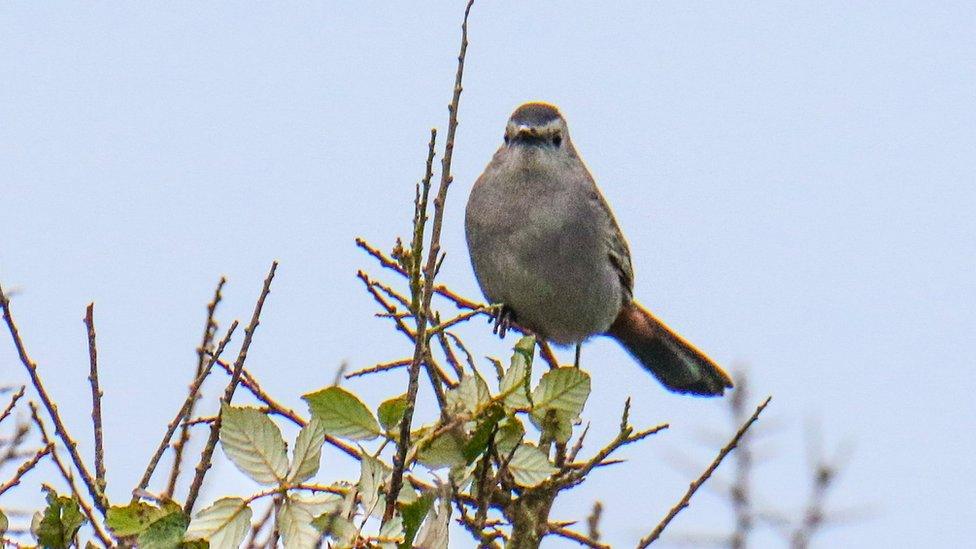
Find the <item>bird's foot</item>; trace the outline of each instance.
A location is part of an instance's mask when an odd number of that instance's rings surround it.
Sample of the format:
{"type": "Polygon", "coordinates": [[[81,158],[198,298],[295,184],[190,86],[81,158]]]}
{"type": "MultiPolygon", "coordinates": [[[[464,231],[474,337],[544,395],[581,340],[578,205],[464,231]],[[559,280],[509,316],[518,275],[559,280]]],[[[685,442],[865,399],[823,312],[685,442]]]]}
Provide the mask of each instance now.
{"type": "Polygon", "coordinates": [[[499,338],[504,338],[507,331],[515,321],[514,311],[503,304],[502,304],[495,307],[493,314],[488,321],[493,323],[493,333],[498,334],[499,338]]]}

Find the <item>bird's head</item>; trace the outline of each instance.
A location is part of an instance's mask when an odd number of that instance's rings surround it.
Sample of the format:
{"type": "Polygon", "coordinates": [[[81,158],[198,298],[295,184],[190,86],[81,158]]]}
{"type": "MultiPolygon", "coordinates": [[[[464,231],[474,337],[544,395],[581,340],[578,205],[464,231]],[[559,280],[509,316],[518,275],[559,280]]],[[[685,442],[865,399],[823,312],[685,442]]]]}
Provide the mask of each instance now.
{"type": "Polygon", "coordinates": [[[519,106],[512,114],[505,129],[504,142],[508,148],[523,147],[529,147],[556,150],[566,149],[569,143],[568,127],[558,108],[551,104],[540,102],[530,102],[519,106]]]}

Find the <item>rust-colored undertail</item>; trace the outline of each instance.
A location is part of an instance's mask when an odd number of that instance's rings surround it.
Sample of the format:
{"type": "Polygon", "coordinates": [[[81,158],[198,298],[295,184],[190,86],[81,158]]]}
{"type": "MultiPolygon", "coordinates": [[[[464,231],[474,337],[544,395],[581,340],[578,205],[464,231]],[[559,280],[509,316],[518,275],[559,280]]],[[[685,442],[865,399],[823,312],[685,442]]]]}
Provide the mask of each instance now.
{"type": "Polygon", "coordinates": [[[640,362],[643,367],[653,373],[658,380],[671,391],[705,396],[721,396],[726,388],[734,387],[728,374],[710,358],[666,325],[646,309],[634,301],[623,307],[607,334],[616,339],[640,362]]]}

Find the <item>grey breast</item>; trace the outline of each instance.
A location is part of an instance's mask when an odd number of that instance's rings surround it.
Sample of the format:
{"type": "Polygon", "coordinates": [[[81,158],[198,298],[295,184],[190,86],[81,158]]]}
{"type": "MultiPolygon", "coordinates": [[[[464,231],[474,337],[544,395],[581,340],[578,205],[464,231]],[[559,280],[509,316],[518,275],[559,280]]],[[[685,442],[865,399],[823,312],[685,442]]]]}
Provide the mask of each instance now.
{"type": "Polygon", "coordinates": [[[466,210],[466,233],[474,270],[485,296],[493,303],[503,303],[513,310],[519,323],[556,343],[574,343],[606,330],[619,312],[624,293],[618,272],[609,259],[608,235],[613,222],[582,162],[574,155],[567,158],[546,157],[544,151],[513,152],[502,147],[472,190],[466,210]]]}

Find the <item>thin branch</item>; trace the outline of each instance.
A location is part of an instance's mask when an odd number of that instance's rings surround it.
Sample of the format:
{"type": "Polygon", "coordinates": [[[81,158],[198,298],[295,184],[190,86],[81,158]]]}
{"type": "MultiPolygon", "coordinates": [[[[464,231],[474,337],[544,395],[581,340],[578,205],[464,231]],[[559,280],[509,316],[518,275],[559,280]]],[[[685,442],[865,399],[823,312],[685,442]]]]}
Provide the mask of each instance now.
{"type": "Polygon", "coordinates": [[[11,312],[9,299],[0,286],[0,307],[3,311],[4,318],[18,353],[20,360],[27,370],[32,383],[54,424],[56,433],[65,445],[75,467],[79,472],[97,508],[104,516],[107,502],[103,493],[99,490],[95,480],[87,468],[77,448],[77,443],[71,438],[54,402],[48,394],[38,373],[36,363],[31,360],[29,356],[11,312]]]}
{"type": "MultiPolygon", "coordinates": [[[[254,334],[259,324],[260,315],[267,297],[278,265],[277,261],[274,261],[266,278],[261,292],[255,305],[250,322],[246,328],[244,338],[234,366],[233,373],[221,400],[221,404],[230,404],[237,386],[241,378],[241,375],[254,334]]],[[[184,510],[187,514],[191,513],[206,474],[211,466],[211,461],[219,435],[221,421],[218,415],[218,420],[212,423],[208,439],[205,445],[196,469],[196,473],[190,487],[184,510]]]]}
{"type": "Polygon", "coordinates": [[[26,473],[34,468],[40,460],[52,450],[53,444],[49,443],[37,452],[29,459],[24,462],[16,471],[13,477],[8,481],[0,485],[0,495],[12,488],[20,484],[21,479],[26,473]]]}
{"type": "Polygon", "coordinates": [[[427,327],[427,313],[430,309],[436,270],[440,253],[440,240],[445,204],[448,190],[453,180],[451,170],[455,137],[458,124],[457,114],[462,88],[462,82],[465,56],[468,44],[467,33],[467,22],[474,0],[469,0],[465,9],[461,30],[461,43],[452,101],[449,106],[449,119],[444,153],[441,164],[441,177],[437,195],[434,200],[434,211],[427,260],[424,270],[424,286],[419,306],[413,311],[416,318],[416,340],[413,361],[410,367],[406,406],[401,424],[400,436],[397,442],[397,449],[383,521],[388,521],[393,517],[397,496],[402,485],[407,453],[409,449],[412,423],[418,388],[420,368],[424,358],[428,355],[426,331],[427,327]]]}
{"type": "Polygon", "coordinates": [[[99,385],[97,359],[96,334],[93,317],[94,302],[87,305],[84,321],[86,327],[88,343],[90,368],[89,382],[91,387],[92,399],[92,410],[91,414],[94,433],[95,461],[95,477],[99,490],[104,494],[106,487],[106,476],[104,458],[104,449],[102,419],[101,400],[103,393],[99,385]]]}
{"type": "Polygon", "coordinates": [[[548,533],[574,541],[581,545],[596,549],[610,549],[611,546],[600,542],[597,540],[592,538],[557,525],[550,524],[548,533]]]}
{"type": "MultiPolygon", "coordinates": [[[[208,304],[205,326],[200,344],[197,350],[197,363],[193,379],[195,381],[204,370],[208,362],[208,356],[216,336],[217,324],[215,320],[215,314],[217,307],[222,299],[222,290],[226,282],[226,277],[220,277],[212,299],[208,304]]],[[[171,497],[175,491],[177,481],[180,476],[184,449],[189,440],[191,433],[189,426],[185,425],[181,427],[180,436],[173,445],[173,460],[167,485],[164,495],[171,497]]],[[[186,417],[192,416],[196,403],[200,397],[199,391],[195,391],[186,417]]]]}
{"type": "MultiPolygon", "coordinates": [[[[162,439],[151,457],[140,481],[135,490],[146,490],[157,465],[177,428],[188,416],[193,403],[203,383],[211,371],[213,366],[228,343],[237,327],[239,322],[234,321],[219,344],[212,358],[193,382],[184,401],[173,420],[168,425],[162,439]]],[[[133,499],[137,498],[133,493],[133,499]]]]}
{"type": "Polygon", "coordinates": [[[25,392],[25,386],[21,385],[19,389],[12,396],[8,404],[0,415],[0,423],[2,423],[11,413],[15,407],[20,398],[22,398],[25,392]]]}
{"type": "Polygon", "coordinates": [[[352,372],[345,375],[345,379],[350,379],[370,374],[392,370],[402,368],[407,366],[411,363],[412,359],[400,359],[398,360],[381,363],[352,372]]]}
{"type": "Polygon", "coordinates": [[[93,510],[81,493],[69,468],[59,456],[53,441],[49,435],[40,415],[36,403],[30,402],[31,416],[34,423],[38,428],[44,443],[52,446],[51,457],[78,503],[83,512],[88,519],[96,536],[100,539],[107,548],[114,545],[113,541],[97,519],[93,510]]]}
{"type": "Polygon", "coordinates": [[[603,511],[603,507],[601,501],[596,501],[593,506],[591,513],[587,519],[588,533],[588,537],[595,541],[598,541],[600,537],[599,524],[603,511]]]}
{"type": "Polygon", "coordinates": [[[738,444],[740,440],[755,422],[771,400],[771,395],[761,403],[750,417],[740,428],[730,441],[721,449],[716,457],[706,470],[695,480],[690,484],[688,489],[679,502],[674,506],[649,535],[641,539],[637,545],[638,549],[643,549],[658,539],[664,530],[680,511],[689,506],[691,497],[704,484],[725,458],[738,444]]]}

